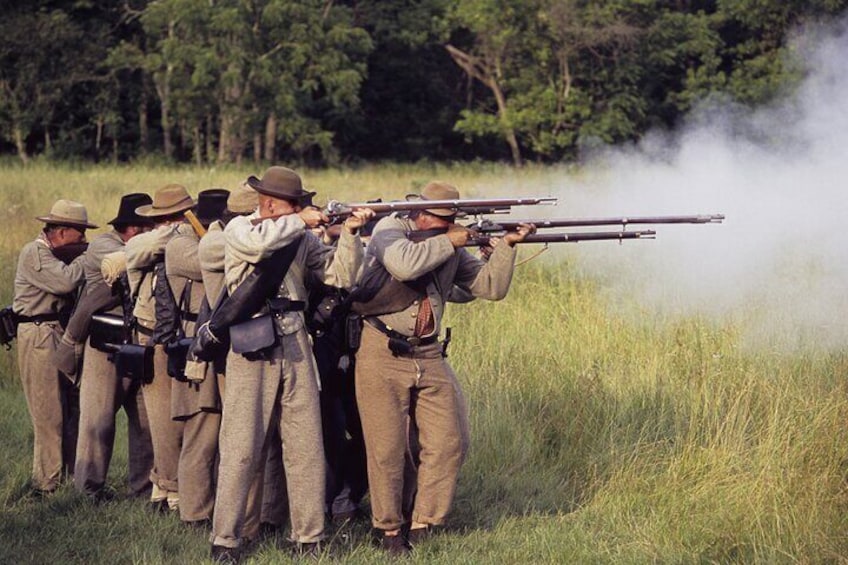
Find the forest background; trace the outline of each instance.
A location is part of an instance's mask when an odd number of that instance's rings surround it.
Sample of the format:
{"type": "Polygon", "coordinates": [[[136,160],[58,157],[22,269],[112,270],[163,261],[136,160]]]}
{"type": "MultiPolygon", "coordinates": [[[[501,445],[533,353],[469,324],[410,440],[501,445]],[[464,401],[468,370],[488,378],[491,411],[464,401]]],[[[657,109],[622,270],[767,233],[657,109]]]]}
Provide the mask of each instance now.
{"type": "MultiPolygon", "coordinates": [[[[113,216],[120,194],[181,181],[194,194],[212,186],[230,187],[272,162],[296,166],[321,199],[398,198],[436,177],[451,180],[468,196],[557,195],[562,202],[546,216],[725,212],[726,223],[713,226],[661,226],[657,240],[558,247],[517,267],[509,295],[502,303],[474,303],[449,309],[447,323],[455,329],[450,355],[469,402],[473,441],[447,531],[416,551],[414,563],[843,563],[848,555],[847,323],[848,249],[844,244],[844,149],[848,144],[848,31],[842,2],[753,0],[732,2],[218,2],[197,2],[0,2],[0,149],[0,304],[10,304],[17,253],[40,229],[36,220],[56,199],[74,195],[99,224],[113,216]],[[834,23],[837,39],[828,36],[813,21],[834,23]]],[[[127,465],[123,412],[109,482],[121,495],[111,503],[95,506],[65,483],[52,498],[33,498],[28,488],[33,440],[13,350],[0,355],[0,563],[197,563],[209,555],[207,533],[183,528],[176,516],[156,516],[123,495],[127,465]]],[[[331,527],[322,562],[387,563],[363,523],[331,527]]],[[[285,531],[252,546],[250,563],[287,563],[285,531]]],[[[525,246],[520,261],[536,255],[525,246]]]]}
{"type": "Polygon", "coordinates": [[[635,140],[652,128],[674,128],[695,103],[721,94],[750,107],[768,102],[801,79],[801,72],[788,56],[790,32],[810,20],[838,15],[848,4],[845,0],[488,0],[346,0],[121,0],[2,0],[0,27],[0,154],[16,154],[24,163],[35,156],[65,160],[126,162],[148,159],[205,164],[281,162],[321,166],[369,161],[482,160],[557,162],[577,159],[586,148],[635,140]]]}

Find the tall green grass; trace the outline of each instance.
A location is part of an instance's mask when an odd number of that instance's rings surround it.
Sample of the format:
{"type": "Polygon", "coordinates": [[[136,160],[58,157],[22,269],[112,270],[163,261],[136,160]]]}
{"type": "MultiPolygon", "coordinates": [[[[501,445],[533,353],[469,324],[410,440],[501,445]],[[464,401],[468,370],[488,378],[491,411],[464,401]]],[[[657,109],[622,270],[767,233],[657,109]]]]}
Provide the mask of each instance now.
{"type": "MultiPolygon", "coordinates": [[[[815,563],[848,561],[846,469],[848,453],[845,355],[819,350],[814,343],[792,345],[793,354],[780,354],[779,342],[764,350],[743,346],[746,313],[727,320],[672,316],[629,307],[640,315],[627,315],[605,303],[603,282],[585,277],[567,254],[555,261],[533,261],[518,267],[510,295],[503,302],[451,306],[448,321],[455,335],[449,354],[469,402],[473,444],[462,477],[448,532],[417,549],[414,561],[424,563],[705,563],[815,563]]],[[[183,528],[174,517],[149,515],[139,502],[120,500],[96,507],[77,496],[68,485],[46,501],[28,496],[31,432],[12,352],[0,356],[0,505],[0,562],[70,562],[197,563],[209,554],[206,533],[183,528]]],[[[113,216],[121,192],[151,190],[167,182],[184,182],[193,193],[212,186],[230,187],[253,171],[224,170],[42,167],[12,167],[0,176],[0,207],[4,211],[0,295],[10,300],[16,250],[39,230],[32,217],[47,211],[53,199],[66,196],[86,203],[94,221],[104,222],[113,216]]],[[[532,179],[547,179],[551,171],[532,169],[523,178],[510,169],[482,165],[477,167],[393,166],[303,173],[309,186],[337,199],[396,198],[432,178],[451,179],[470,194],[483,195],[485,187],[513,185],[529,194],[532,179]]],[[[370,544],[367,525],[331,529],[329,548],[321,560],[357,563],[387,562],[370,544]]],[[[252,559],[255,563],[288,562],[281,534],[257,544],[252,559]]],[[[121,436],[109,480],[120,489],[126,469],[125,439],[121,436]]]]}

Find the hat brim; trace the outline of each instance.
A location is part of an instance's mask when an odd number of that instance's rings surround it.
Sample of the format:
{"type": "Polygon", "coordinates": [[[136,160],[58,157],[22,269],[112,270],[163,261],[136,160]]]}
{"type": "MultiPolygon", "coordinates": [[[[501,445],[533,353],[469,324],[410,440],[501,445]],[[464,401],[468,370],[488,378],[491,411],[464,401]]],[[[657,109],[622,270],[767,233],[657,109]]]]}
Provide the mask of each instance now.
{"type": "Polygon", "coordinates": [[[116,217],[116,218],[106,223],[109,225],[116,226],[147,225],[152,223],[150,218],[141,217],[135,218],[124,218],[116,217]]]}
{"type": "MultiPolygon", "coordinates": [[[[447,218],[454,217],[464,217],[468,215],[464,212],[451,208],[426,208],[422,210],[434,216],[447,218]]],[[[405,197],[406,200],[412,202],[424,202],[428,201],[419,194],[407,194],[405,197]]]]}
{"type": "Polygon", "coordinates": [[[148,218],[154,218],[174,215],[191,209],[195,204],[191,198],[181,203],[169,207],[161,208],[154,208],[153,204],[143,206],[136,208],[135,213],[140,216],[148,218]]]}
{"type": "Polygon", "coordinates": [[[40,216],[35,219],[48,224],[52,224],[65,227],[69,227],[87,229],[96,229],[100,226],[97,225],[68,218],[59,217],[59,216],[48,215],[46,216],[40,216]]]}
{"type": "Polygon", "coordinates": [[[299,202],[311,198],[318,193],[314,191],[302,191],[299,195],[289,194],[282,194],[278,192],[273,192],[264,188],[261,181],[258,177],[251,175],[246,181],[249,186],[258,192],[265,195],[280,199],[291,200],[299,202]]]}

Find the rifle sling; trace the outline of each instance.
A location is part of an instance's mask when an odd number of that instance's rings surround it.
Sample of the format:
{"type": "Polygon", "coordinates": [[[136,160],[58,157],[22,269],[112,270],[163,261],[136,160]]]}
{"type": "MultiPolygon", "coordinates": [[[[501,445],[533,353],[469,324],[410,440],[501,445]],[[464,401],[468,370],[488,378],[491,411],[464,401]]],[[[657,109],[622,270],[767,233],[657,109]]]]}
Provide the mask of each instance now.
{"type": "Polygon", "coordinates": [[[301,239],[298,240],[274,252],[270,257],[257,263],[255,268],[235,290],[228,296],[219,301],[209,319],[209,330],[215,335],[222,335],[231,325],[247,320],[264,306],[269,299],[275,296],[300,247],[301,239]]]}

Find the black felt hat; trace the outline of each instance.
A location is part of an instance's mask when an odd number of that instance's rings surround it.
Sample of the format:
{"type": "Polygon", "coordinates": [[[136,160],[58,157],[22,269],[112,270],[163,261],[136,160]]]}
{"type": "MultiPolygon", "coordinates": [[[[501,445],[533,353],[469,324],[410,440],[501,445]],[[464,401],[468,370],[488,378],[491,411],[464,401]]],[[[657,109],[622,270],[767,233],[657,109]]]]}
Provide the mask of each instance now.
{"type": "Polygon", "coordinates": [[[198,194],[197,203],[195,210],[195,214],[200,222],[207,226],[216,220],[220,219],[227,209],[227,201],[230,193],[228,190],[220,188],[215,188],[202,191],[198,194]]]}
{"type": "Polygon", "coordinates": [[[107,223],[114,226],[121,225],[146,225],[151,223],[151,219],[137,214],[136,209],[142,206],[148,205],[152,203],[152,199],[147,193],[133,193],[122,196],[117,216],[107,223]]]}

